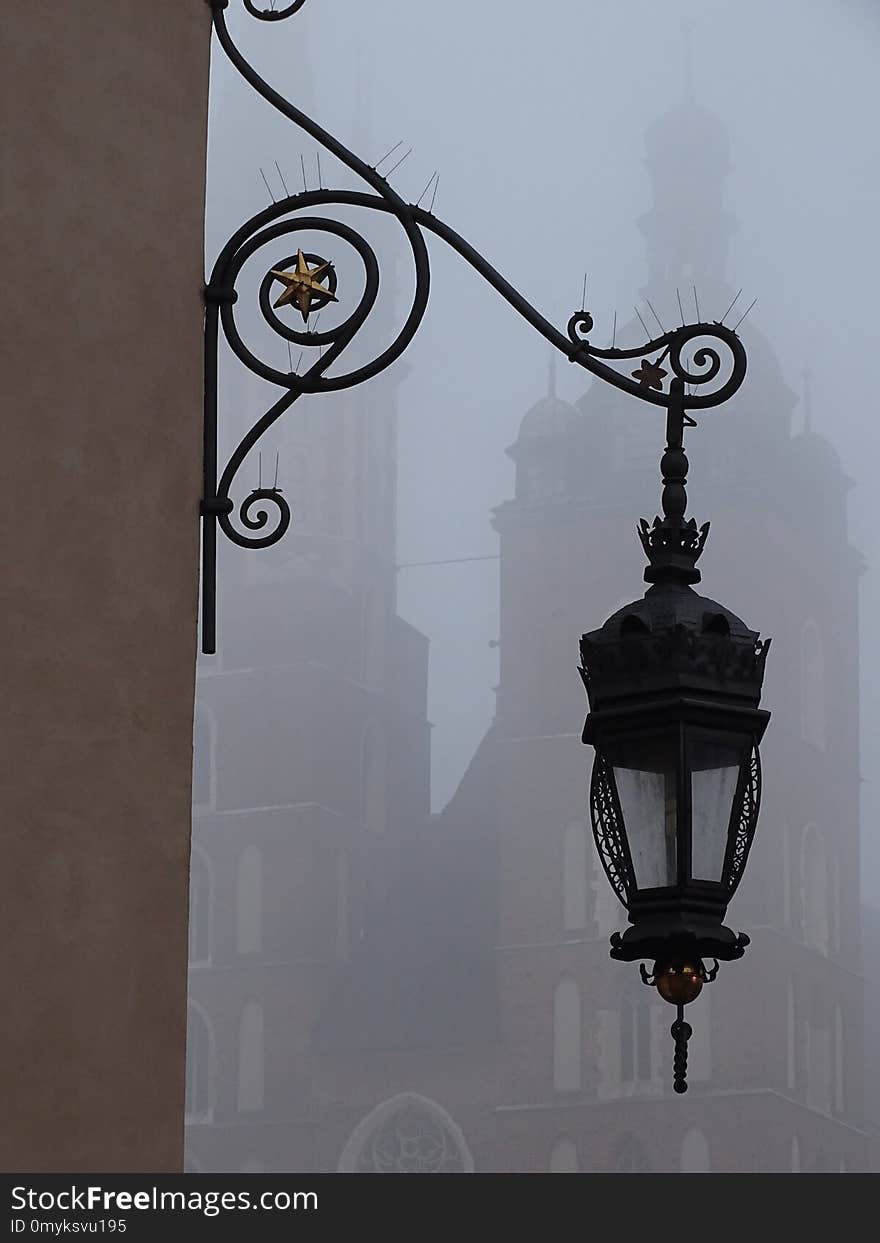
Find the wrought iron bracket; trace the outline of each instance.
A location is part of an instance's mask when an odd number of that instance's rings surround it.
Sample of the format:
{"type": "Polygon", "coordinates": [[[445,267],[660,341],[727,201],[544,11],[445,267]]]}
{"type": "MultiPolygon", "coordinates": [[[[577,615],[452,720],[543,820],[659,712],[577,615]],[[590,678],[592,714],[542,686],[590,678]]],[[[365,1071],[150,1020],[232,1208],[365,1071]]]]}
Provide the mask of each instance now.
{"type": "MultiPolygon", "coordinates": [[[[428,303],[431,273],[425,233],[441,239],[493,287],[524,320],[570,361],[630,395],[667,410],[675,426],[694,426],[685,409],[705,409],[724,403],[740,386],[746,373],[746,354],[737,333],[719,322],[684,324],[633,349],[599,348],[588,337],[594,326],[591,314],[583,308],[572,315],[564,332],[554,326],[460,235],[429,211],[405,201],[381,174],[274,89],[255,70],[232,39],[225,20],[229,0],[207,0],[217,40],[230,62],[256,92],[358,177],[367,191],[319,189],[286,196],[244,222],[221,250],[205,287],[204,478],[200,510],[202,529],[201,634],[204,653],[216,652],[217,527],[232,542],[244,548],[265,548],[279,541],[291,525],[291,509],[279,488],[257,488],[241,500],[234,525],[235,502],[230,498],[239,469],[262,436],[303,396],[342,391],[375,377],[400,357],[417,331],[428,303]],[[373,248],[359,231],[323,212],[342,207],[384,213],[397,220],[410,250],[416,279],[411,304],[395,339],[379,354],[348,372],[337,373],[334,366],[365,323],[377,300],[380,268],[373,248]],[[279,396],[244,435],[221,472],[218,468],[218,359],[221,328],[226,343],[244,367],[277,387],[279,396]],[[238,298],[236,283],[245,263],[265,248],[271,248],[272,260],[265,264],[258,299],[263,319],[279,338],[320,354],[301,375],[277,368],[249,348],[237,327],[234,308],[238,298]],[[281,241],[306,231],[325,235],[335,247],[345,246],[360,259],[364,280],[359,300],[346,311],[347,290],[337,289],[334,264],[325,256],[294,254],[281,241]],[[320,332],[307,330],[310,314],[330,302],[342,304],[339,322],[320,332]],[[612,365],[640,359],[640,366],[627,374],[612,365]],[[302,315],[304,330],[288,320],[291,310],[302,315]],[[684,349],[693,350],[691,363],[684,361],[684,349]]],[[[245,11],[260,22],[281,22],[300,12],[306,0],[293,0],[283,7],[259,8],[254,0],[241,0],[245,11]]]]}

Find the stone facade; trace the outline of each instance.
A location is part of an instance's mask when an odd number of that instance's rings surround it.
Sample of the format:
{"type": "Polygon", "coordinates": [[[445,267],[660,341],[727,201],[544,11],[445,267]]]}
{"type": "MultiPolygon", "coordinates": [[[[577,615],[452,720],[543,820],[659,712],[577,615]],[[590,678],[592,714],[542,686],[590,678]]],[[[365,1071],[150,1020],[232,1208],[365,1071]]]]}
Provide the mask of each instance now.
{"type": "Polygon", "coordinates": [[[3,169],[3,272],[7,325],[1,340],[5,451],[2,600],[4,714],[2,795],[4,991],[8,1000],[0,1062],[6,1118],[0,1142],[0,1168],[9,1171],[175,1171],[182,1167],[188,862],[201,470],[203,224],[210,14],[202,0],[149,5],[82,0],[51,9],[22,5],[7,14],[0,40],[0,157],[3,169]]]}

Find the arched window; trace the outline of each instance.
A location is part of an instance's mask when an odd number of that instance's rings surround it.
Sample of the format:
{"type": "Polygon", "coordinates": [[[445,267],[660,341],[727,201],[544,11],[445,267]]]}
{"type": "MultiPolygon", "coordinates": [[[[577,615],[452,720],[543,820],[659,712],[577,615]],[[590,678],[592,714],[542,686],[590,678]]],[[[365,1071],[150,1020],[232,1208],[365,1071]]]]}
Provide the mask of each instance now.
{"type": "Polygon", "coordinates": [[[634,998],[626,996],[621,1004],[621,1053],[620,1060],[622,1084],[642,1084],[650,1082],[652,1075],[651,1041],[651,1006],[649,997],[639,994],[634,998]]]}
{"type": "Polygon", "coordinates": [[[650,1172],[650,1166],[644,1146],[635,1135],[627,1134],[617,1144],[613,1153],[611,1167],[614,1172],[628,1173],[637,1172],[650,1172]]]}
{"type": "Polygon", "coordinates": [[[579,1173],[579,1161],[576,1146],[570,1138],[562,1138],[557,1141],[552,1150],[548,1168],[548,1172],[561,1173],[579,1173]]]}
{"type": "Polygon", "coordinates": [[[801,642],[802,708],[802,735],[805,740],[820,749],[825,749],[826,729],[824,655],[820,631],[814,619],[810,618],[803,626],[801,642]]]}
{"type": "Polygon", "coordinates": [[[564,836],[563,859],[563,915],[564,927],[566,931],[582,930],[586,928],[587,918],[587,874],[588,860],[586,826],[580,821],[572,821],[566,827],[564,836]]]}
{"type": "Polygon", "coordinates": [[[190,865],[189,932],[189,961],[191,965],[206,964],[210,962],[212,933],[212,886],[210,865],[204,853],[197,847],[193,847],[190,865]]]}
{"type": "Polygon", "coordinates": [[[600,1008],[596,1013],[597,1024],[596,1065],[598,1075],[597,1090],[600,1100],[615,1099],[621,1095],[621,1017],[619,1009],[600,1008]]]}
{"type": "Polygon", "coordinates": [[[473,1173],[474,1163],[463,1133],[448,1113],[437,1103],[411,1092],[406,1092],[385,1101],[372,1110],[356,1127],[345,1146],[339,1162],[339,1173],[473,1173]]]}
{"type": "Polygon", "coordinates": [[[814,823],[804,829],[802,841],[801,873],[802,887],[803,935],[807,946],[827,956],[829,944],[828,874],[824,839],[822,833],[814,823]]]}
{"type": "Polygon", "coordinates": [[[826,1028],[820,1028],[807,1021],[805,1028],[805,1057],[807,1069],[807,1104],[825,1113],[831,1113],[832,1086],[831,1032],[826,1028]]]}
{"type": "Polygon", "coordinates": [[[191,1003],[188,1008],[186,1056],[185,1114],[187,1123],[210,1121],[213,1105],[214,1079],[214,1040],[208,1019],[201,1008],[191,1003]]]}
{"type": "Polygon", "coordinates": [[[704,1133],[696,1128],[691,1128],[685,1135],[682,1145],[680,1164],[681,1173],[707,1173],[711,1171],[711,1163],[709,1145],[704,1133]]]}
{"type": "Polygon", "coordinates": [[[262,948],[263,902],[263,868],[261,852],[256,845],[248,845],[239,858],[237,877],[237,954],[242,955],[258,954],[262,948]]]}
{"type": "Polygon", "coordinates": [[[368,722],[364,732],[362,748],[362,794],[363,818],[370,829],[380,832],[385,829],[387,821],[386,792],[387,772],[387,745],[385,735],[379,723],[375,720],[368,722]]]}
{"type": "Polygon", "coordinates": [[[541,503],[554,500],[564,495],[565,491],[564,466],[557,454],[542,454],[541,456],[525,462],[520,462],[517,474],[518,479],[521,483],[521,494],[528,503],[541,503]]]}
{"type": "Polygon", "coordinates": [[[575,980],[567,976],[559,982],[555,991],[553,1029],[554,1042],[553,1065],[553,1088],[558,1092],[581,1091],[581,1008],[580,991],[575,980]]]}
{"type": "Polygon", "coordinates": [[[206,808],[214,805],[215,797],[215,771],[216,725],[213,715],[205,704],[198,704],[195,711],[193,733],[193,771],[192,798],[193,806],[197,808],[206,808]]]}
{"type": "Polygon", "coordinates": [[[251,999],[244,1005],[240,1022],[238,1094],[238,1108],[241,1112],[260,1110],[264,1107],[264,1032],[262,1004],[251,999]]]}

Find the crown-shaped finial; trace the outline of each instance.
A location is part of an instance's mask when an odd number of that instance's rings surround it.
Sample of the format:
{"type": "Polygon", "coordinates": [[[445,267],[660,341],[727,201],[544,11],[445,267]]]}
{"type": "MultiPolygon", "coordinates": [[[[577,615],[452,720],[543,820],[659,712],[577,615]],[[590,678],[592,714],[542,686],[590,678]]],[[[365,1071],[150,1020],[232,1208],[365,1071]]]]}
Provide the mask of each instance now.
{"type": "Polygon", "coordinates": [[[702,553],[708,535],[710,523],[706,522],[699,527],[694,519],[672,519],[658,515],[651,526],[645,519],[641,519],[637,533],[650,563],[643,575],[647,582],[675,581],[689,584],[699,582],[701,575],[695,564],[702,553]]]}

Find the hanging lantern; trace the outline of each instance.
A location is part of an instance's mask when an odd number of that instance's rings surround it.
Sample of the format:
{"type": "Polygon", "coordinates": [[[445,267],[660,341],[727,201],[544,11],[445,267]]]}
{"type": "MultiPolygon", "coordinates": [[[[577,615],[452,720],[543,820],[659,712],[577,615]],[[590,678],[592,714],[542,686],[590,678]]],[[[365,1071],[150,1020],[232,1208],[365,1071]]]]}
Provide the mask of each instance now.
{"type": "Polygon", "coordinates": [[[683,412],[671,407],[662,464],[664,516],[650,526],[642,519],[639,535],[650,564],[644,572],[649,587],[643,598],[615,612],[600,629],[582,636],[581,671],[590,706],[582,740],[595,748],[590,797],[593,835],[609,881],[628,912],[630,928],[611,937],[611,957],[625,961],[649,960],[653,967],[640,973],[679,1012],[671,1030],[676,1044],[675,1091],[686,1092],[686,1044],[691,1032],[682,1011],[718,973],[718,962],[742,957],[749,938],[724,926],[727,907],[741,879],[757,823],[761,786],[759,743],[771,714],[758,706],[769,644],[730,610],[693,590],[709,527],[684,518],[687,460],[682,445],[683,412]]]}

